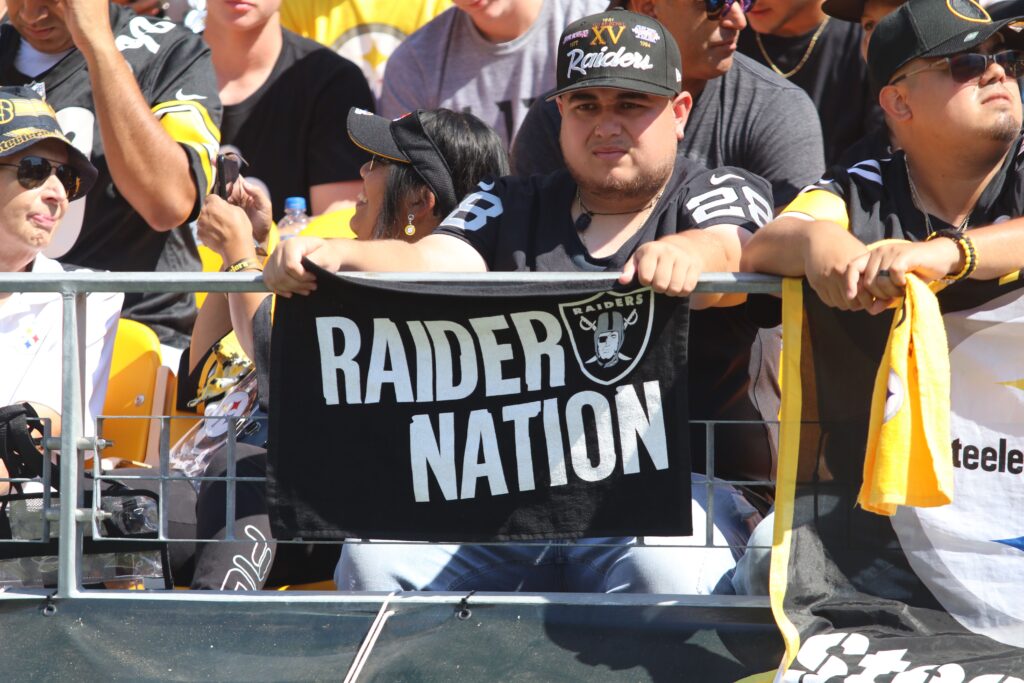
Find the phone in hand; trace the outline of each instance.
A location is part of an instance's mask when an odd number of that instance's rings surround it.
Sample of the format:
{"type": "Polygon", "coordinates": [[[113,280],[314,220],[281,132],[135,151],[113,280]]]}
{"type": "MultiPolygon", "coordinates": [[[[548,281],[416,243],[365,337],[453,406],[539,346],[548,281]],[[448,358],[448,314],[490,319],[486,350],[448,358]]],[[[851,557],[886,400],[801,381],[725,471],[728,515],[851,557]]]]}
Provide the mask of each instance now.
{"type": "Polygon", "coordinates": [[[232,152],[219,154],[216,161],[216,176],[213,189],[213,193],[224,199],[228,198],[232,184],[238,180],[241,169],[245,161],[239,154],[232,152]]]}

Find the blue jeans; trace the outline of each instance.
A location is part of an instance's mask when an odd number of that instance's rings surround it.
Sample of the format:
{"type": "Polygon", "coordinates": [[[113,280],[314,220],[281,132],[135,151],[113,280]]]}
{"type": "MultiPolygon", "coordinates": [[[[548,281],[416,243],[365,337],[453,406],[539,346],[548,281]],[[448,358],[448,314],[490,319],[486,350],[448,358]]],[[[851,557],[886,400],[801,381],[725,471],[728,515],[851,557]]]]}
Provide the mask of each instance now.
{"type": "Polygon", "coordinates": [[[344,545],[334,578],[340,591],[427,591],[564,592],[632,592],[678,594],[708,594],[729,584],[729,578],[758,514],[735,489],[724,484],[714,487],[714,523],[711,542],[718,547],[704,548],[707,508],[705,478],[695,474],[693,478],[693,536],[684,537],[649,537],[589,538],[573,541],[552,541],[535,545],[508,544],[492,545],[436,544],[374,541],[344,545]]]}

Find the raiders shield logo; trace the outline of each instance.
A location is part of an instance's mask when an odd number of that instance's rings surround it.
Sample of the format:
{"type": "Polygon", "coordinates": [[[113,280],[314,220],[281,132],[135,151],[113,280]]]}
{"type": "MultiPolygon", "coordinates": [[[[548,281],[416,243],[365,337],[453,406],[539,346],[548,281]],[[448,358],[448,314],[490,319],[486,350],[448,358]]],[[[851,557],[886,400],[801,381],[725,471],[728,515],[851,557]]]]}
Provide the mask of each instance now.
{"type": "Polygon", "coordinates": [[[559,304],[560,315],[572,344],[574,354],[583,374],[598,384],[610,385],[621,379],[633,369],[645,353],[649,340],[654,314],[654,297],[650,288],[646,287],[626,293],[603,292],[583,300],[559,304]]]}

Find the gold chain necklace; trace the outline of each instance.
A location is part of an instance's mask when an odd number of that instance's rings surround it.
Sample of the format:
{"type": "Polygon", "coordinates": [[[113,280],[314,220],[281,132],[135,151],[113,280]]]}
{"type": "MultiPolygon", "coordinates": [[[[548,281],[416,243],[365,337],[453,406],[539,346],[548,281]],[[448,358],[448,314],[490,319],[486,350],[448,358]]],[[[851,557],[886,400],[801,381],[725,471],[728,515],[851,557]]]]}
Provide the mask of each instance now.
{"type": "MultiPolygon", "coordinates": [[[[924,207],[912,178],[906,153],[904,159],[907,177],[913,203],[924,216],[927,236],[932,235],[934,231],[928,211],[924,207]]],[[[958,227],[956,228],[957,232],[964,232],[969,226],[970,215],[974,208],[973,205],[958,227]]]]}
{"type": "Polygon", "coordinates": [[[783,72],[773,61],[768,54],[764,47],[759,33],[754,32],[756,42],[759,49],[767,64],[772,70],[783,78],[788,79],[798,73],[803,67],[812,54],[817,42],[831,18],[827,15],[813,35],[808,46],[800,60],[794,68],[787,72],[783,72]]]}

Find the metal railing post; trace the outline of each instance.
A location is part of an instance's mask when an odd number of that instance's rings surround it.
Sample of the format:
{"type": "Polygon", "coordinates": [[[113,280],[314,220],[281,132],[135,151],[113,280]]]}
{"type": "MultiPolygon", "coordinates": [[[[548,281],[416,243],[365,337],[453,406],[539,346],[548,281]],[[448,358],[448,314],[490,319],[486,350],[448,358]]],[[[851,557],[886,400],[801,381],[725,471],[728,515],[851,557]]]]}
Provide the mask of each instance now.
{"type": "Polygon", "coordinates": [[[63,309],[62,340],[62,396],[61,417],[60,508],[58,550],[59,559],[57,597],[62,598],[71,598],[81,594],[80,565],[83,531],[77,520],[77,511],[80,505],[79,477],[81,454],[78,449],[78,440],[83,426],[82,392],[80,366],[78,317],[84,306],[85,293],[64,291],[61,293],[63,309]]]}

